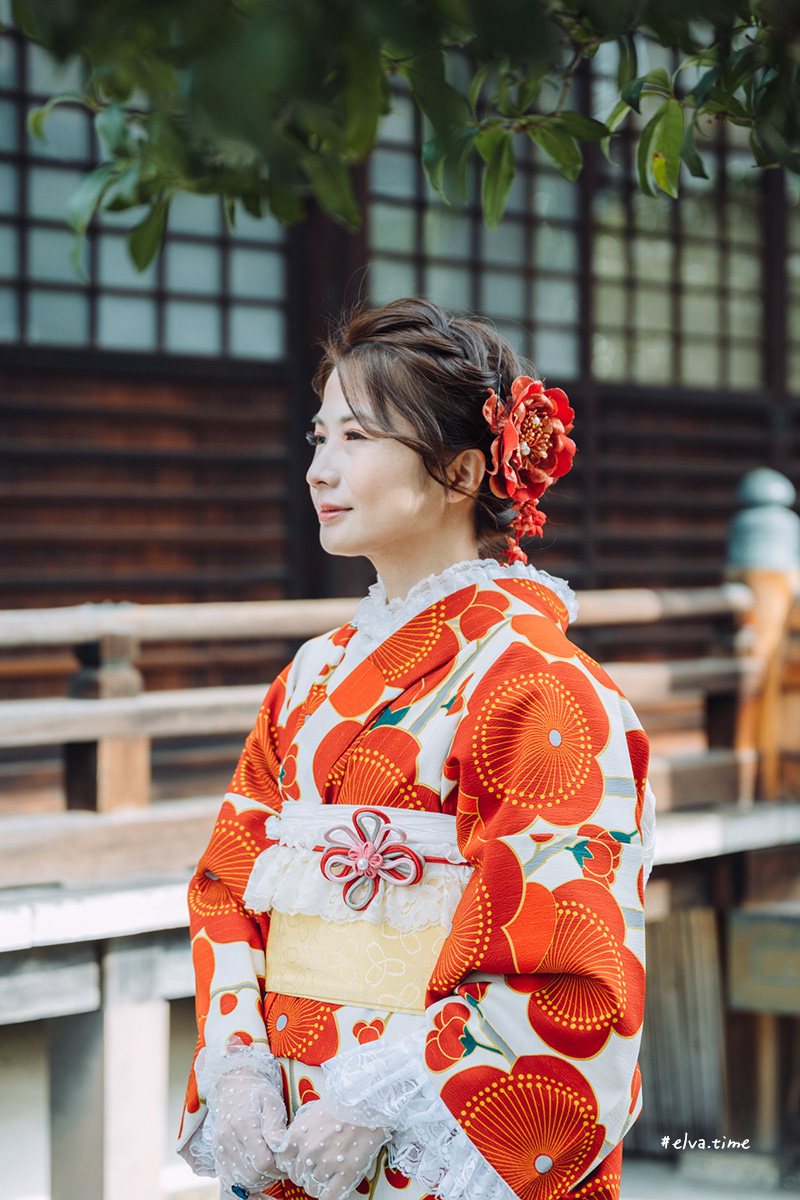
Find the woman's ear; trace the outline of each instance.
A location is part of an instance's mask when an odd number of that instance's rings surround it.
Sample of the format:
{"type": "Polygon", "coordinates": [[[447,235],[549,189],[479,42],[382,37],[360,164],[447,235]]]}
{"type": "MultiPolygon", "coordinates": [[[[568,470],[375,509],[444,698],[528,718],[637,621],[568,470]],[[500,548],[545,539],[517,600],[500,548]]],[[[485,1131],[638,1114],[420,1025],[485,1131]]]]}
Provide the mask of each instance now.
{"type": "Polygon", "coordinates": [[[451,487],[447,492],[447,501],[453,503],[474,497],[478,491],[486,471],[485,456],[478,448],[464,450],[456,456],[448,466],[447,475],[451,487]]]}

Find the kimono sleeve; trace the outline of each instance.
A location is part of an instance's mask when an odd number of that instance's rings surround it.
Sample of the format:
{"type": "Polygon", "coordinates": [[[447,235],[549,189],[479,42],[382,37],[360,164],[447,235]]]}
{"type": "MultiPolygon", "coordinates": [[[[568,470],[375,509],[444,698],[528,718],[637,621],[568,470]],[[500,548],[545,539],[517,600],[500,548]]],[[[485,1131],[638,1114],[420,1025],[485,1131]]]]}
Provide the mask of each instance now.
{"type": "Polygon", "coordinates": [[[564,1197],[612,1154],[638,1113],[640,1084],[637,1060],[644,1007],[644,941],[641,821],[647,766],[647,740],[628,704],[601,668],[583,656],[567,661],[549,659],[532,647],[513,643],[481,680],[469,700],[468,715],[458,728],[446,770],[458,787],[457,820],[460,849],[474,869],[430,982],[425,1063],[430,1079],[447,1109],[482,1156],[518,1196],[564,1197]]]}
{"type": "Polygon", "coordinates": [[[279,771],[286,735],[283,722],[289,666],[274,681],[260,709],[254,729],[248,737],[206,849],[191,880],[188,897],[193,961],[196,978],[196,1016],[199,1036],[188,1084],[185,1108],[179,1136],[179,1147],[184,1145],[205,1118],[205,1098],[199,1094],[195,1066],[200,1048],[222,1052],[229,1038],[235,1036],[241,1044],[267,1046],[262,1001],[268,916],[251,912],[244,906],[243,895],[255,860],[269,844],[264,829],[266,818],[280,810],[279,771]]]}

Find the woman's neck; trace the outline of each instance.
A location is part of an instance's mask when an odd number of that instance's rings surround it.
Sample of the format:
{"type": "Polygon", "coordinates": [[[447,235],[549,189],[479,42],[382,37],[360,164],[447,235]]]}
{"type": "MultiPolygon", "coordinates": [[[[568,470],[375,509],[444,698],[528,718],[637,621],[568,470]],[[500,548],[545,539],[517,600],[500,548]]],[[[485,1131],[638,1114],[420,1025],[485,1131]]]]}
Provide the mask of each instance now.
{"type": "Polygon", "coordinates": [[[404,599],[416,584],[432,575],[438,575],[454,564],[479,559],[479,548],[474,535],[465,532],[462,537],[448,540],[446,545],[431,544],[427,542],[409,549],[405,553],[370,558],[381,580],[388,600],[404,599]]]}

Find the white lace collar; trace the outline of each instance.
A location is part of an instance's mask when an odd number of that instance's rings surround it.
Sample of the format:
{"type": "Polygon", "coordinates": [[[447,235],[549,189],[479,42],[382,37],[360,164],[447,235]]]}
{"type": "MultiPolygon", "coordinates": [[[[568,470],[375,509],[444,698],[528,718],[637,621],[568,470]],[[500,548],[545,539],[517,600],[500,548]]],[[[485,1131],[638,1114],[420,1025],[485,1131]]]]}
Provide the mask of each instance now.
{"type": "Polygon", "coordinates": [[[578,611],[578,603],[574,592],[566,582],[532,566],[516,563],[506,566],[492,559],[460,561],[438,574],[433,574],[413,586],[405,598],[388,600],[380,576],[357,606],[352,623],[358,630],[360,642],[380,643],[431,605],[457,590],[475,583],[485,585],[487,581],[502,578],[521,578],[534,580],[553,591],[566,606],[570,621],[574,620],[578,611]]]}

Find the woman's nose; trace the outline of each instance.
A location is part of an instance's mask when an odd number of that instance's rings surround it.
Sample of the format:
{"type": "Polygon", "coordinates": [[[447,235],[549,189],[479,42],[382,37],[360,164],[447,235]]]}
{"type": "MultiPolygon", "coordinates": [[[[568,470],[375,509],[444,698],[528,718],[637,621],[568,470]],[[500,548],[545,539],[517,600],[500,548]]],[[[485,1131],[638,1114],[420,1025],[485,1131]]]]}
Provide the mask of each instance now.
{"type": "Polygon", "coordinates": [[[306,481],[310,487],[322,485],[334,486],[338,481],[338,473],[333,456],[328,445],[317,446],[314,456],[306,474],[306,481]]]}

